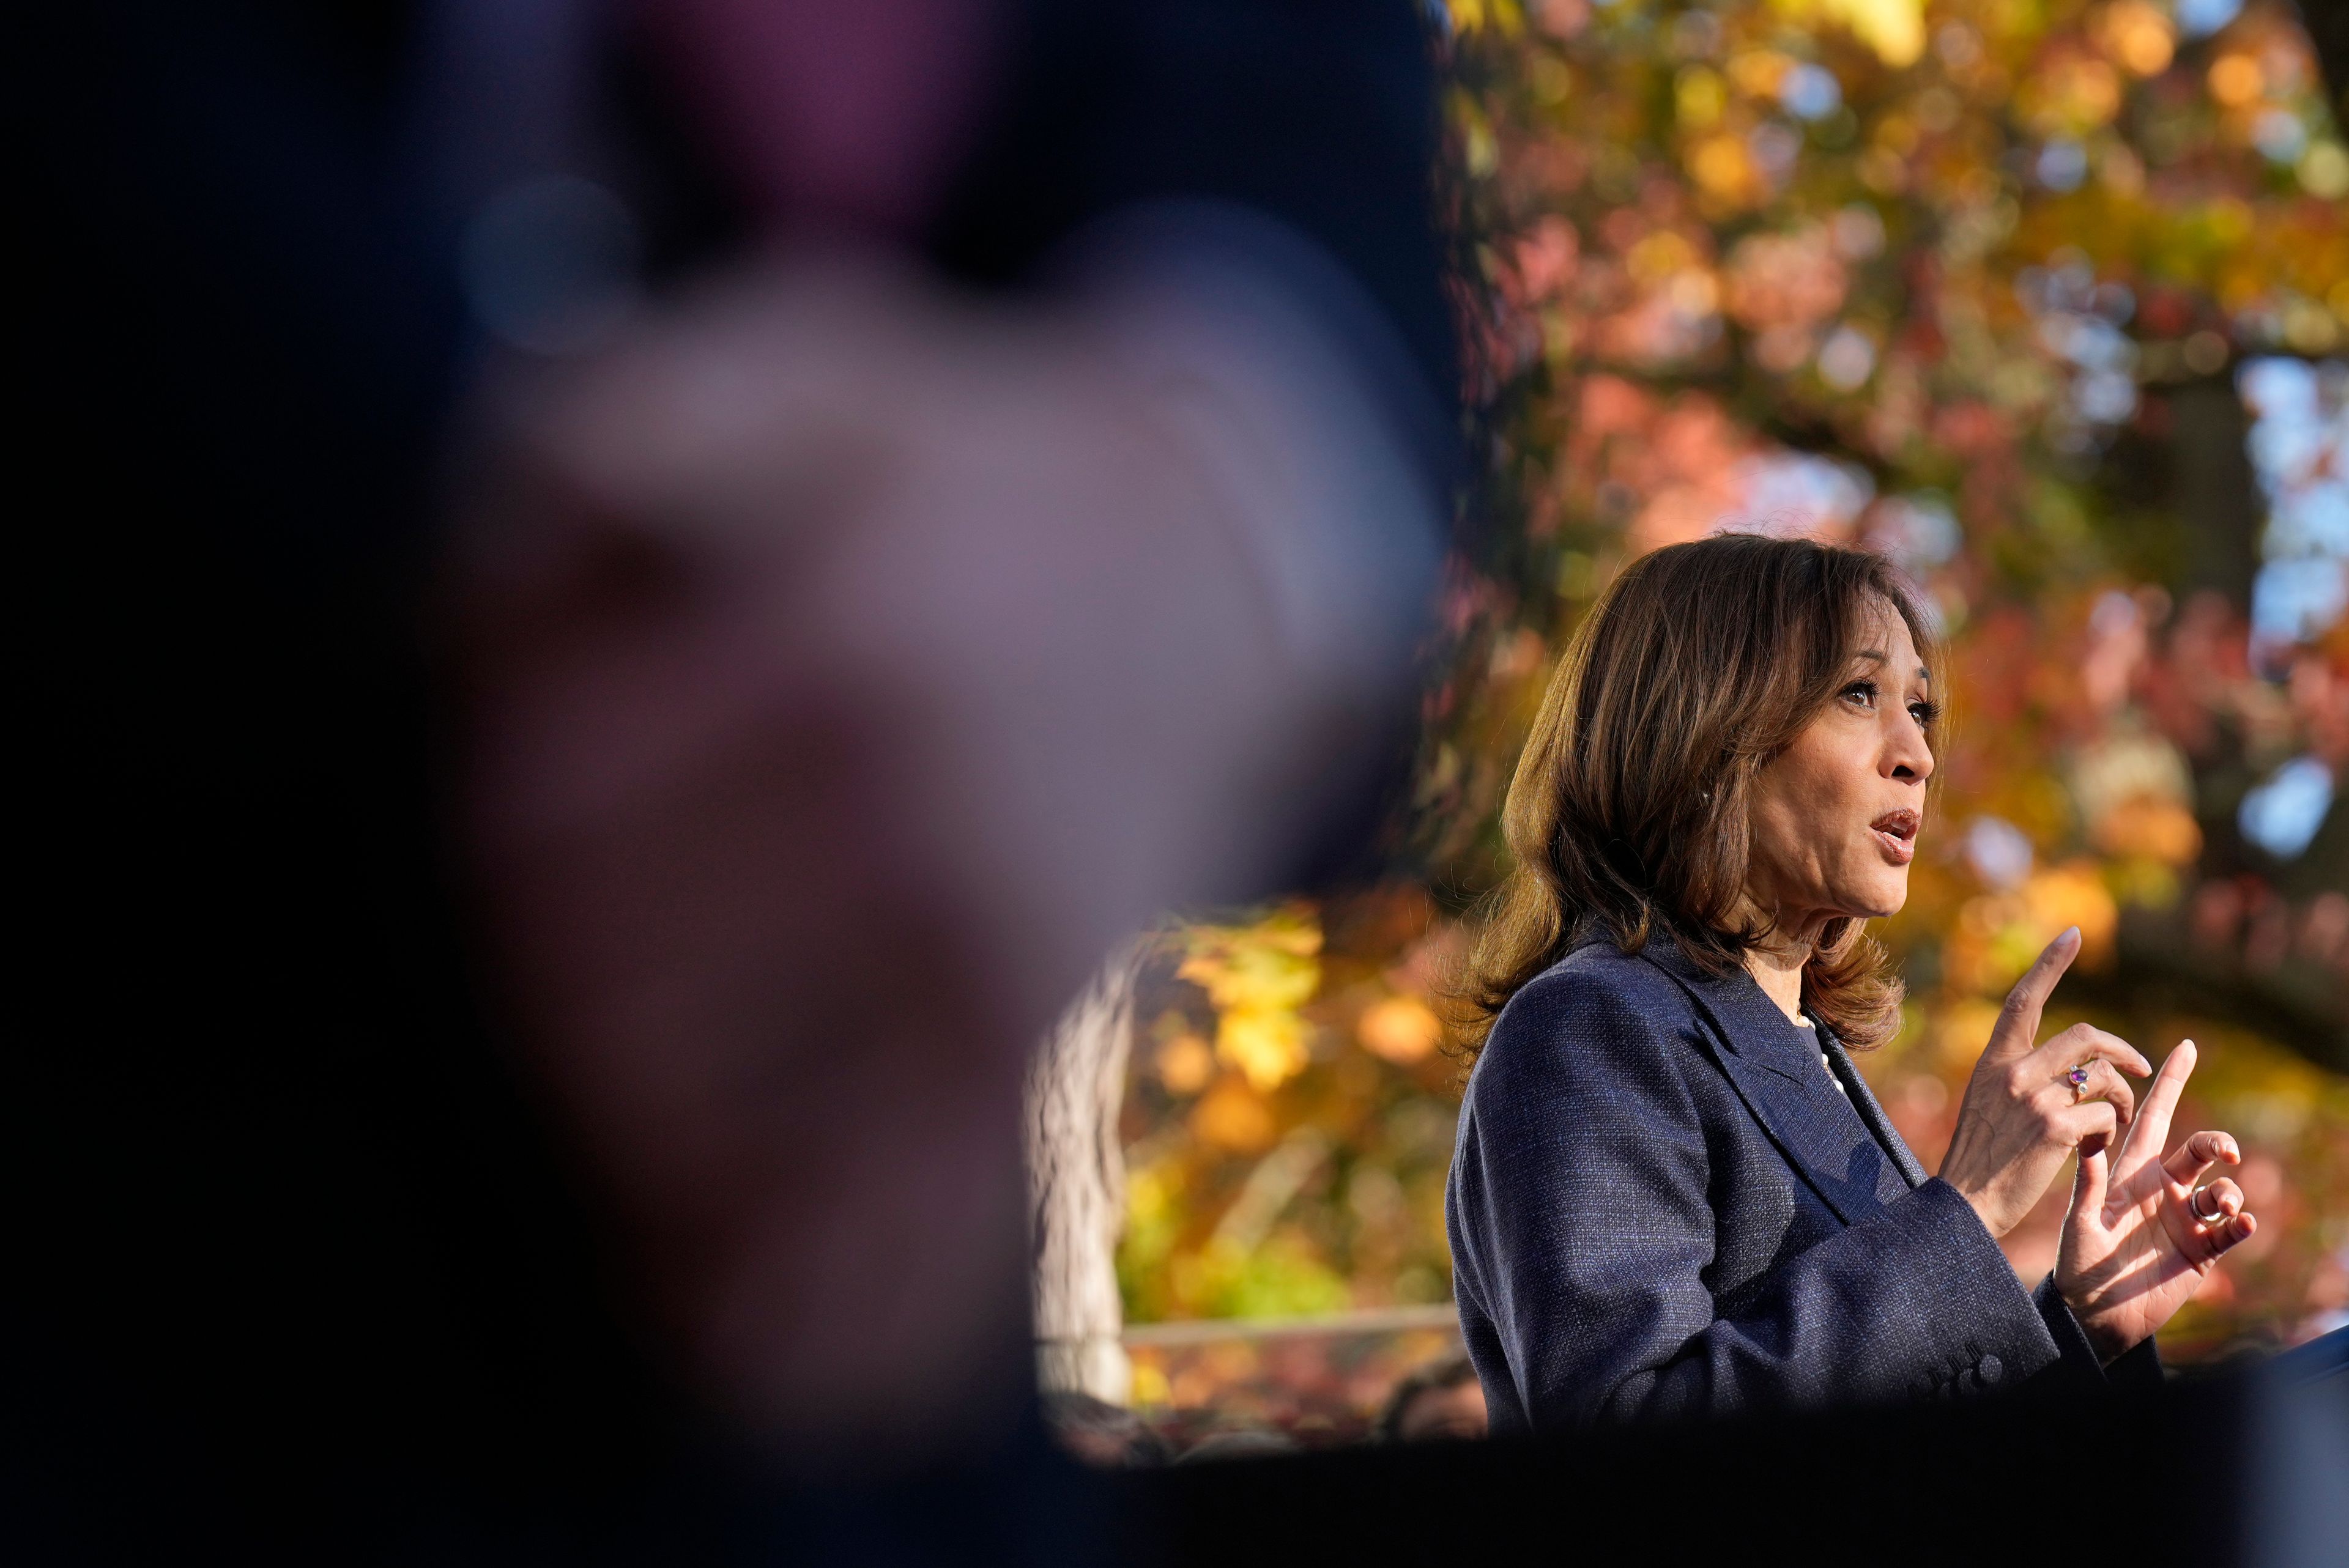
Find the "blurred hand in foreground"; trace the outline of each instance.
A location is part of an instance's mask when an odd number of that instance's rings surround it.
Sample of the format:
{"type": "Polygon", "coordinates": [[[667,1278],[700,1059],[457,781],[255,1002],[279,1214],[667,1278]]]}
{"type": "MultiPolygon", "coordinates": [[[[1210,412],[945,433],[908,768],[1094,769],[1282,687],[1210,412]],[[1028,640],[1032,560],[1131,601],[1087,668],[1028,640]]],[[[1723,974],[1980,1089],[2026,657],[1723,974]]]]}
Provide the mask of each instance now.
{"type": "Polygon", "coordinates": [[[1254,892],[1404,676],[1436,533],[1388,438],[1311,352],[1310,319],[1283,315],[1278,288],[1194,288],[1144,275],[1045,304],[968,301],[886,257],[777,259],[661,315],[596,360],[515,378],[494,398],[458,555],[461,676],[470,686],[469,810],[487,921],[535,1068],[613,1213],[631,1274],[684,1381],[803,1466],[885,1467],[1002,1440],[1030,1384],[1019,1083],[1027,1049],[1110,944],[1175,903],[1254,892]],[[1420,530],[1423,562],[1364,585],[1380,511],[1420,530]]]}

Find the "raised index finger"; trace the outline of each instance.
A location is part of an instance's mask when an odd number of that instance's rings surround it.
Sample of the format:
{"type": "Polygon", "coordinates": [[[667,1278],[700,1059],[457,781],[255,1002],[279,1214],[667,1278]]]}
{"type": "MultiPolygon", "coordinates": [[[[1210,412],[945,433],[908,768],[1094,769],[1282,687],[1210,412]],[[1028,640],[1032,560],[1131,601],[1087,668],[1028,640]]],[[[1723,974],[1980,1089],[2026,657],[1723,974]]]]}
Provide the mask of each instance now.
{"type": "Polygon", "coordinates": [[[2163,1062],[2153,1082],[2148,1088],[2136,1122],[2123,1146],[2115,1171],[2116,1180],[2125,1180],[2146,1161],[2161,1158],[2166,1144],[2169,1127],[2185,1083],[2196,1065],[2199,1052],[2191,1038],[2181,1040],[2163,1062]]]}
{"type": "Polygon", "coordinates": [[[1994,1061],[2019,1057],[2032,1049],[2046,999],[2080,949],[2081,937],[2078,926],[2069,927],[2051,941],[2009,994],[1983,1056],[1994,1061]]]}

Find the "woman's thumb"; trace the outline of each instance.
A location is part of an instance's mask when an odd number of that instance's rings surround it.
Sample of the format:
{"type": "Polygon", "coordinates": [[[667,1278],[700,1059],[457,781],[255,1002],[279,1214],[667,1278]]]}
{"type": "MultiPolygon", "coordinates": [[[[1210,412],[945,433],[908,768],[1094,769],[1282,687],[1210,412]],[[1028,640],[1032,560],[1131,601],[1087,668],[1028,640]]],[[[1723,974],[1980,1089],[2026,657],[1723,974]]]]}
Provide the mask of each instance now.
{"type": "Polygon", "coordinates": [[[2108,1191],[2109,1161],[2106,1140],[2099,1135],[2092,1143],[2084,1142],[2079,1149],[2072,1205],[2072,1216],[2075,1220],[2090,1217],[2100,1218],[2108,1191]]]}

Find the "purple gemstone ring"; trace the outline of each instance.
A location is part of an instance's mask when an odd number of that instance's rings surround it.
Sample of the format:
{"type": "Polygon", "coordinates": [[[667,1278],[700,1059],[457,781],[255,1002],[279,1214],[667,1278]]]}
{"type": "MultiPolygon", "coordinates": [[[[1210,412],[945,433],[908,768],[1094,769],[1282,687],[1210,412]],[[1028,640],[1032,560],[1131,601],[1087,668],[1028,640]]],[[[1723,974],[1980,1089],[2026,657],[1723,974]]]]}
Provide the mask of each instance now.
{"type": "Polygon", "coordinates": [[[2089,1064],[2085,1062],[2075,1065],[2065,1075],[2065,1080],[2074,1088],[2075,1103],[2079,1102],[2085,1098],[2084,1091],[2089,1074],[2089,1064]]]}

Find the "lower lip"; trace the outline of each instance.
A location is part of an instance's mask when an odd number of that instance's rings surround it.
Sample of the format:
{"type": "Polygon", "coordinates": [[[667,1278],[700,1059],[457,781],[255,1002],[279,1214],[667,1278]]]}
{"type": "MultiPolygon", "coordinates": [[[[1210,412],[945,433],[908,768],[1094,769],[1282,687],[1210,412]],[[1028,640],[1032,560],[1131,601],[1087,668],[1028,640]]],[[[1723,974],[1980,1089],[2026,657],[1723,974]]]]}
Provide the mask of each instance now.
{"type": "Polygon", "coordinates": [[[1871,832],[1878,840],[1889,860],[1895,865],[1907,865],[1912,861],[1914,853],[1914,841],[1901,838],[1880,830],[1871,829],[1871,832]]]}

